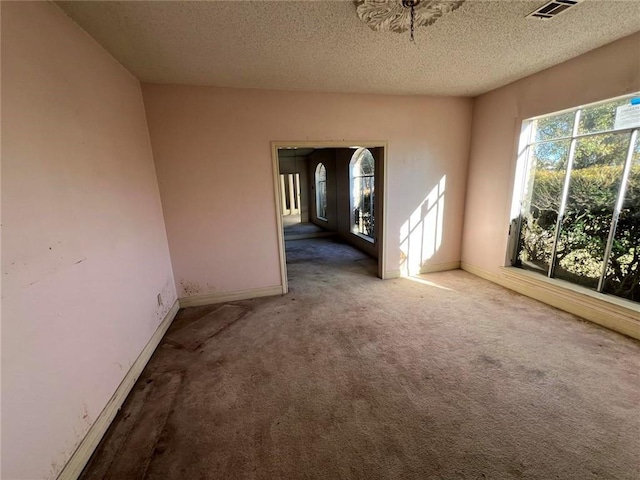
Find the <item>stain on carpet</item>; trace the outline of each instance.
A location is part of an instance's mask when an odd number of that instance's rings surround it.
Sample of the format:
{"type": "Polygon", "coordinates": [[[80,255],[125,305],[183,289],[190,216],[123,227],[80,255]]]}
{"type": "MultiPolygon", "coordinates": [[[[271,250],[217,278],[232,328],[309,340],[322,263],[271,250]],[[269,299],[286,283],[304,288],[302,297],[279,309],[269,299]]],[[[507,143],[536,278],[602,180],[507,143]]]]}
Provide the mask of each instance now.
{"type": "Polygon", "coordinates": [[[174,332],[167,335],[165,342],[174,347],[195,351],[211,338],[241,318],[247,313],[247,308],[229,304],[224,304],[212,312],[174,332]]]}
{"type": "Polygon", "coordinates": [[[169,372],[149,377],[144,388],[134,389],[120,413],[120,420],[115,422],[104,440],[100,450],[100,455],[94,455],[81,477],[82,480],[115,480],[143,478],[148,467],[155,453],[157,444],[181,386],[183,378],[183,372],[169,372]]]}
{"type": "Polygon", "coordinates": [[[480,360],[486,364],[496,367],[501,367],[502,363],[497,359],[485,354],[481,354],[479,357],[480,360]]]}

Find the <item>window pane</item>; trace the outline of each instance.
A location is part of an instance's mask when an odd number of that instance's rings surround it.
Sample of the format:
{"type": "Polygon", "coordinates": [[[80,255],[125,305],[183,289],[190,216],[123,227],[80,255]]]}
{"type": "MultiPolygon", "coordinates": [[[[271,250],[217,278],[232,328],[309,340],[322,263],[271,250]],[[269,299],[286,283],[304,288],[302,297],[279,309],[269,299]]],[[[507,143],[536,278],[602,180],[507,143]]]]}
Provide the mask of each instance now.
{"type": "Polygon", "coordinates": [[[369,150],[366,149],[362,151],[357,162],[357,170],[354,174],[359,176],[364,175],[374,175],[374,158],[369,150]]]}
{"type": "Polygon", "coordinates": [[[616,108],[621,105],[629,104],[629,99],[626,98],[582,109],[578,130],[579,134],[598,132],[613,129],[615,120],[616,108]]]}
{"type": "Polygon", "coordinates": [[[563,140],[536,144],[533,148],[522,207],[522,227],[520,233],[520,247],[518,259],[523,268],[547,272],[550,266],[556,224],[561,200],[566,167],[570,144],[570,140],[563,140]]]}
{"type": "Polygon", "coordinates": [[[368,149],[361,149],[356,152],[353,157],[351,163],[351,173],[352,171],[351,186],[352,206],[353,222],[351,226],[353,232],[373,237],[374,227],[374,213],[373,208],[374,190],[374,179],[375,161],[373,156],[368,149]]]}
{"type": "Polygon", "coordinates": [[[326,209],[327,205],[326,192],[326,181],[318,182],[317,191],[318,191],[317,206],[317,216],[321,218],[326,219],[326,209]]]}
{"type": "Polygon", "coordinates": [[[535,136],[535,141],[545,141],[565,137],[570,137],[572,134],[575,116],[575,112],[562,114],[539,119],[534,122],[535,136]]]}
{"type": "Polygon", "coordinates": [[[373,202],[374,196],[373,185],[374,177],[370,176],[371,177],[364,177],[363,192],[363,229],[362,233],[369,236],[373,236],[374,219],[373,214],[373,202]]]}
{"type": "Polygon", "coordinates": [[[319,163],[316,168],[316,189],[317,193],[316,200],[316,216],[323,219],[326,219],[326,210],[327,206],[326,191],[326,170],[325,166],[321,163],[319,163]]]}
{"type": "Polygon", "coordinates": [[[322,181],[326,180],[326,169],[322,163],[320,163],[317,168],[317,181],[322,181]]]}
{"type": "Polygon", "coordinates": [[[614,207],[617,199],[629,142],[630,133],[598,135],[577,139],[575,157],[570,182],[567,203],[559,237],[555,267],[555,277],[596,289],[602,271],[604,252],[609,234],[614,207]]]}
{"type": "Polygon", "coordinates": [[[636,142],[633,159],[624,201],[618,222],[604,286],[604,292],[635,301],[640,301],[640,137],[636,142]]]}

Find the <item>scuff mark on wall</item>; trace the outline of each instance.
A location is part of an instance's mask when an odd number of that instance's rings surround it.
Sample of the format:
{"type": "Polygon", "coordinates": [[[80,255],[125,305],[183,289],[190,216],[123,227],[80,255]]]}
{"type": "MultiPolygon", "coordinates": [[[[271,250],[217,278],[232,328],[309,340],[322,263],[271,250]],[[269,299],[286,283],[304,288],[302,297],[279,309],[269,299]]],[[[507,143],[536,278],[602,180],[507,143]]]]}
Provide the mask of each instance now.
{"type": "Polygon", "coordinates": [[[181,292],[180,297],[187,297],[196,296],[203,293],[204,290],[201,286],[194,282],[183,280],[181,280],[180,283],[181,292]]]}
{"type": "Polygon", "coordinates": [[[80,403],[82,412],[79,418],[79,422],[72,427],[75,439],[73,442],[69,441],[65,442],[65,447],[58,450],[57,458],[63,459],[60,461],[55,460],[51,461],[49,473],[46,477],[49,480],[57,479],[64,467],[77,449],[87,434],[94,422],[92,415],[90,414],[88,404],[83,401],[80,403]]]}
{"type": "MultiPolygon", "coordinates": [[[[31,263],[25,262],[21,262],[18,266],[15,261],[8,265],[4,265],[4,275],[11,275],[15,279],[18,289],[32,286],[46,278],[42,271],[38,271],[30,266],[38,263],[37,259],[33,258],[31,263]]],[[[78,260],[71,263],[64,256],[60,256],[55,262],[53,266],[46,273],[52,276],[64,271],[68,268],[86,261],[88,257],[83,257],[78,260]]],[[[52,247],[48,247],[48,250],[52,250],[52,247]]]]}
{"type": "Polygon", "coordinates": [[[56,461],[52,461],[51,463],[50,470],[48,478],[52,479],[56,478],[61,470],[60,466],[56,461]]]}
{"type": "Polygon", "coordinates": [[[158,295],[155,310],[155,317],[156,321],[161,321],[167,314],[177,299],[173,278],[168,278],[158,295]]]}
{"type": "Polygon", "coordinates": [[[81,417],[84,422],[89,426],[91,426],[93,422],[92,421],[89,413],[87,404],[84,402],[82,402],[82,412],[83,412],[81,417]]]}

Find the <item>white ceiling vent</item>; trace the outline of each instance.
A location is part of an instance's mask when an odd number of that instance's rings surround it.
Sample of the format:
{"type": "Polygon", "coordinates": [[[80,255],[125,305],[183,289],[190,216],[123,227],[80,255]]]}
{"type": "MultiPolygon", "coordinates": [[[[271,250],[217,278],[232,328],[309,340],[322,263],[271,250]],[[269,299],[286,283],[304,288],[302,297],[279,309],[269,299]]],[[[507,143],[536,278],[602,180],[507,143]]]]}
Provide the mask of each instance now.
{"type": "Polygon", "coordinates": [[[527,14],[527,18],[534,18],[546,20],[552,19],[552,18],[583,1],[585,0],[552,0],[545,4],[528,15],[527,14]]]}

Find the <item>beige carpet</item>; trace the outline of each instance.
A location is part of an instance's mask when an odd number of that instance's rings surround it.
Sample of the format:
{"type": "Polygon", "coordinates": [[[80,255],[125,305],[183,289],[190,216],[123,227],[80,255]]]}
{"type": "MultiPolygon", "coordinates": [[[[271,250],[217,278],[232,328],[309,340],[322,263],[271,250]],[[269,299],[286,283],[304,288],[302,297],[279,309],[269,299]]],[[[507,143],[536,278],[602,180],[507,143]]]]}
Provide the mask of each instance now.
{"type": "MultiPolygon", "coordinates": [[[[284,240],[299,240],[303,239],[324,237],[336,235],[336,232],[326,230],[312,223],[298,223],[300,222],[287,225],[285,222],[284,231],[284,240]]],[[[283,217],[284,220],[289,217],[283,217]]]]}
{"type": "Polygon", "coordinates": [[[374,277],[375,261],[331,238],[288,242],[290,295],[235,303],[244,313],[221,329],[193,324],[208,313],[214,322],[218,306],[182,309],[167,337],[180,338],[180,329],[189,328],[198,348],[192,351],[169,341],[160,346],[84,475],[84,479],[546,479],[640,479],[640,344],[458,270],[425,276],[421,282],[404,279],[381,281],[374,277]]]}

